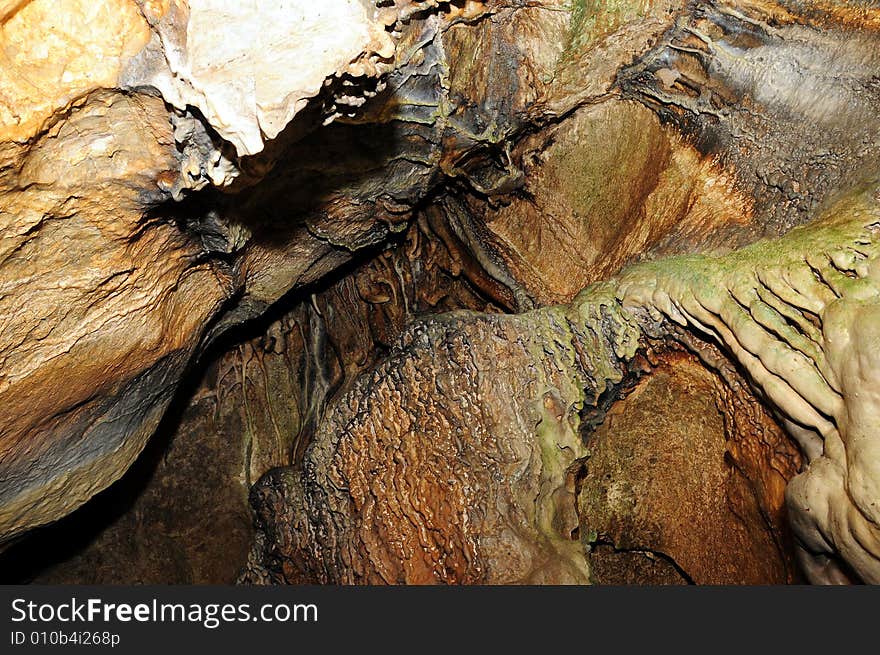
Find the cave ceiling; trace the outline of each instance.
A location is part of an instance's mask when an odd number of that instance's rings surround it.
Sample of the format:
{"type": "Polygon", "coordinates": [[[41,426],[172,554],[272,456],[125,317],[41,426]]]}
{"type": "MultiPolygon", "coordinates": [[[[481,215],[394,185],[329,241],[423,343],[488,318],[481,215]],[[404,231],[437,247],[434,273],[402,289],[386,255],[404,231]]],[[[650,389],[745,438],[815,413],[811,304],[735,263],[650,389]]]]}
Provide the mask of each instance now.
{"type": "Polygon", "coordinates": [[[60,582],[433,583],[880,583],[880,28],[880,4],[853,0],[455,0],[287,0],[265,4],[222,0],[0,0],[0,419],[0,567],[7,578],[60,582]],[[69,552],[50,553],[58,534],[76,534],[69,552]]]}

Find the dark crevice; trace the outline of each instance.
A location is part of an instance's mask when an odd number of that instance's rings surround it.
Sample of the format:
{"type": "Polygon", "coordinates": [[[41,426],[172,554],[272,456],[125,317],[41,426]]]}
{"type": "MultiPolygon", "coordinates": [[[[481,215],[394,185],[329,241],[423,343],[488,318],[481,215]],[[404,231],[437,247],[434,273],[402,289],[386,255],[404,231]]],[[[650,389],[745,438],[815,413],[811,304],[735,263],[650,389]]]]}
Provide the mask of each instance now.
{"type": "Polygon", "coordinates": [[[683,580],[689,585],[696,585],[696,583],[687,571],[683,568],[670,556],[660,551],[636,546],[632,547],[618,547],[610,539],[604,538],[598,538],[592,545],[593,547],[600,546],[604,546],[612,549],[615,554],[633,554],[642,555],[651,558],[656,558],[670,565],[683,580]]]}
{"type": "Polygon", "coordinates": [[[195,392],[203,382],[210,364],[225,353],[238,346],[264,334],[270,325],[313,294],[332,285],[384,249],[384,246],[359,252],[357,257],[317,282],[289,293],[271,306],[260,316],[228,329],[210,343],[185,374],[163,419],[141,454],[120,480],[95,496],[80,508],[57,522],[35,529],[7,547],[0,555],[0,584],[21,584],[29,582],[55,565],[69,559],[89,546],[97,536],[128,512],[153,478],[178,429],[195,392]]]}

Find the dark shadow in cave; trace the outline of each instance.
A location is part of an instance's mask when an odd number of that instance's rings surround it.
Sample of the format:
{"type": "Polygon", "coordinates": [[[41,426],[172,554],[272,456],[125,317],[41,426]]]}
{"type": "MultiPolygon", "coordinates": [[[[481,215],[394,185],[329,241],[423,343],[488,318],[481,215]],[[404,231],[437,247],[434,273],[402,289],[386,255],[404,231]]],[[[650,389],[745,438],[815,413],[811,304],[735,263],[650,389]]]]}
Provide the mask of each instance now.
{"type": "Polygon", "coordinates": [[[76,511],[56,522],[36,529],[12,544],[0,554],[0,584],[26,584],[89,547],[101,533],[133,509],[135,503],[151,481],[177,433],[187,409],[213,362],[234,347],[263,335],[269,326],[319,290],[329,287],[375,256],[383,246],[359,252],[358,257],[314,284],[291,291],[260,316],[230,328],[210,344],[206,351],[195,361],[181,381],[174,399],[159,426],[136,461],[117,482],[95,496],[76,511]]]}
{"type": "MultiPolygon", "coordinates": [[[[253,231],[254,241],[268,247],[282,247],[300,225],[321,210],[321,203],[334,194],[364,184],[369,189],[375,186],[366,179],[380,170],[385,159],[392,157],[399,144],[394,125],[364,126],[336,123],[317,129],[327,91],[319,97],[268,146],[261,162],[244,160],[243,167],[252,169],[276,158],[277,162],[259,183],[232,195],[211,187],[189,194],[180,202],[169,201],[149,211],[146,226],[157,220],[171,220],[202,244],[205,256],[231,272],[236,253],[223,251],[223,225],[242,224],[253,231]]],[[[263,335],[269,326],[315,293],[330,286],[401,238],[394,233],[381,241],[350,253],[350,260],[317,281],[292,290],[256,316],[245,315],[243,322],[223,325],[216,334],[206,325],[206,347],[189,366],[161,423],[136,461],[117,482],[98,494],[74,512],[52,524],[35,529],[0,551],[0,584],[25,584],[87,549],[105,531],[133,509],[135,503],[153,479],[182,422],[186,410],[213,362],[234,347],[263,335]]],[[[387,102],[388,93],[376,97],[375,102],[387,102]]],[[[216,326],[223,317],[223,313],[214,320],[216,326]]]]}

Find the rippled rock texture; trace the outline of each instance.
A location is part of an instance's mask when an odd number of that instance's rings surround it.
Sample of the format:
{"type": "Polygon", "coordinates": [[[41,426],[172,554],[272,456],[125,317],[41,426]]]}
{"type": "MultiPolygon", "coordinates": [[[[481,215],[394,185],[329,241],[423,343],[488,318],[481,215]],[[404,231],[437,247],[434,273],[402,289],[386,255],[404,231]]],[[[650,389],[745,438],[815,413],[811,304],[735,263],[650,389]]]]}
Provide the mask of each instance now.
{"type": "Polygon", "coordinates": [[[221,0],[60,2],[0,1],[0,289],[0,565],[6,579],[73,582],[604,583],[880,582],[880,452],[877,440],[876,234],[880,223],[880,10],[871,2],[593,0],[344,0],[244,3],[221,0]]]}

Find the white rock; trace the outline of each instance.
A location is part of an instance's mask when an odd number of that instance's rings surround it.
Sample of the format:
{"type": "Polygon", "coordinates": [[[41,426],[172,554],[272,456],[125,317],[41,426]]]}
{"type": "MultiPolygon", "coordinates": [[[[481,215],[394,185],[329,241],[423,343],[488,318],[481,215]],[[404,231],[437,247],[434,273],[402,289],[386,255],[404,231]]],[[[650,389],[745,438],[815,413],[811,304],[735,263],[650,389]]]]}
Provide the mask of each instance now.
{"type": "Polygon", "coordinates": [[[382,24],[375,19],[375,7],[358,0],[190,0],[186,5],[179,1],[154,27],[160,37],[168,71],[157,71],[149,82],[158,88],[168,102],[182,110],[188,105],[197,107],[218,134],[233,145],[240,156],[256,154],[263,149],[265,141],[274,138],[322,87],[327,78],[344,71],[355,60],[372,53],[385,57],[394,55],[394,43],[382,24]]]}

